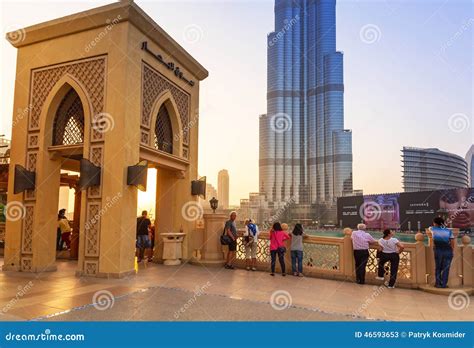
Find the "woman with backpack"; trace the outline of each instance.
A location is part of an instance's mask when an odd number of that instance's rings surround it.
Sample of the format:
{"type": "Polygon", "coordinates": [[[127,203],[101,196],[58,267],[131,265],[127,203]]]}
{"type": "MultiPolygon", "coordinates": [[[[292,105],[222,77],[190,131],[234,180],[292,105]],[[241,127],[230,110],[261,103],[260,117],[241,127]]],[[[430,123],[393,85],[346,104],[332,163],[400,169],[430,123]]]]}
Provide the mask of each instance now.
{"type": "Polygon", "coordinates": [[[282,276],[286,276],[285,269],[285,262],[284,257],[286,249],[284,242],[285,240],[289,239],[288,234],[284,232],[280,223],[276,221],[270,231],[270,245],[271,267],[271,271],[270,275],[274,277],[275,269],[276,257],[278,256],[279,261],[281,268],[282,276]]]}
{"type": "Polygon", "coordinates": [[[244,234],[244,240],[246,259],[246,271],[251,271],[249,270],[255,271],[257,270],[256,265],[256,256],[258,245],[258,238],[259,230],[257,225],[253,223],[252,219],[246,219],[245,224],[246,228],[244,234]]]}

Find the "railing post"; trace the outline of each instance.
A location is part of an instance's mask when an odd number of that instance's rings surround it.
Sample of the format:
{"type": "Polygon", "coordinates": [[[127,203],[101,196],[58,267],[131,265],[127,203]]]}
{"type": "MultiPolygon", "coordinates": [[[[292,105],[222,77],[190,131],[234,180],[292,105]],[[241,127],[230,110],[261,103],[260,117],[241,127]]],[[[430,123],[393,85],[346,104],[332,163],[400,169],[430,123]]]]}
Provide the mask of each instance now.
{"type": "Polygon", "coordinates": [[[472,251],[471,238],[465,234],[462,238],[463,247],[462,245],[462,279],[464,287],[472,287],[474,284],[474,274],[473,276],[474,269],[472,263],[473,259],[472,255],[472,251]]]}
{"type": "Polygon", "coordinates": [[[453,288],[462,286],[462,247],[457,245],[457,238],[459,234],[459,229],[455,228],[452,229],[454,237],[455,245],[453,252],[453,258],[450,269],[449,276],[448,285],[453,288]]]}
{"type": "Polygon", "coordinates": [[[341,260],[342,269],[344,276],[348,279],[353,279],[354,275],[354,265],[353,250],[351,236],[353,230],[349,228],[345,228],[344,232],[343,251],[341,256],[340,254],[341,260]]]}
{"type": "Polygon", "coordinates": [[[424,235],[420,232],[415,235],[416,244],[415,242],[415,251],[413,256],[414,260],[412,267],[414,266],[415,268],[412,273],[414,278],[413,281],[416,286],[424,285],[427,283],[427,279],[426,275],[429,273],[427,269],[426,256],[426,248],[424,244],[424,235]]]}

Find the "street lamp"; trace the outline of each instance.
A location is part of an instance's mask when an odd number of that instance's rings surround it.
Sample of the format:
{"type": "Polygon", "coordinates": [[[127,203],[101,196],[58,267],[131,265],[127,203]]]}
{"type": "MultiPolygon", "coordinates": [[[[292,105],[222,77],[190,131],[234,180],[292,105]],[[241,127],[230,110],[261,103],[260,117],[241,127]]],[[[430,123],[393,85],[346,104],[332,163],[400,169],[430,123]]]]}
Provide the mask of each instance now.
{"type": "Polygon", "coordinates": [[[211,208],[213,211],[214,214],[215,212],[218,207],[218,200],[214,197],[209,201],[210,203],[211,208]]]}

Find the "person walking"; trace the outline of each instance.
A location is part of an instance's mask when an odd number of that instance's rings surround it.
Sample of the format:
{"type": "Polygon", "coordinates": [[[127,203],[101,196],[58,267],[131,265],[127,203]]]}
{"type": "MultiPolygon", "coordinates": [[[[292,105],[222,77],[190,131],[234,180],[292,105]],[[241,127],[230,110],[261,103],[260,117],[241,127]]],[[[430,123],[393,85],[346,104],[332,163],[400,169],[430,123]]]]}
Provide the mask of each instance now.
{"type": "Polygon", "coordinates": [[[153,260],[153,253],[155,245],[155,239],[156,223],[157,223],[155,219],[150,226],[149,232],[150,231],[149,235],[150,241],[150,247],[148,255],[148,262],[152,262],[153,260]]]}
{"type": "Polygon", "coordinates": [[[302,224],[297,223],[294,228],[290,236],[291,238],[291,254],[292,272],[294,276],[298,276],[303,277],[303,239],[306,235],[303,230],[302,224]]]}
{"type": "Polygon", "coordinates": [[[63,250],[64,244],[66,245],[66,249],[69,250],[70,248],[70,242],[71,228],[68,220],[65,215],[66,211],[66,209],[62,209],[59,211],[58,218],[58,228],[61,235],[60,237],[59,250],[63,250]]]}
{"type": "Polygon", "coordinates": [[[455,247],[455,241],[453,233],[450,229],[446,228],[444,219],[440,217],[436,217],[433,221],[433,225],[430,229],[434,245],[435,271],[435,287],[440,288],[448,288],[449,271],[452,259],[453,259],[453,251],[455,247]]]}
{"type": "Polygon", "coordinates": [[[244,233],[244,239],[246,259],[246,267],[247,271],[257,271],[256,264],[256,256],[258,245],[258,240],[259,230],[257,225],[250,219],[245,221],[246,229],[244,233]]]}
{"type": "Polygon", "coordinates": [[[237,230],[235,222],[237,215],[235,211],[232,211],[230,215],[230,220],[226,221],[224,229],[224,233],[228,235],[232,242],[228,244],[228,250],[226,262],[225,267],[227,269],[236,269],[233,265],[235,258],[236,251],[237,247],[237,236],[238,238],[237,230]]]}
{"type": "Polygon", "coordinates": [[[386,229],[383,233],[383,238],[379,239],[378,243],[381,247],[380,256],[378,266],[378,275],[375,279],[384,280],[385,268],[386,262],[390,262],[390,278],[388,284],[388,288],[394,288],[397,277],[398,268],[400,259],[399,254],[404,250],[404,246],[398,239],[393,237],[394,233],[390,229],[386,229]]]}
{"type": "Polygon", "coordinates": [[[288,234],[284,232],[280,223],[276,221],[270,231],[270,245],[271,267],[271,271],[270,275],[273,276],[275,275],[275,271],[276,257],[278,256],[279,261],[282,273],[282,276],[286,276],[285,262],[284,257],[286,250],[284,243],[285,240],[289,239],[288,234]]]}
{"type": "Polygon", "coordinates": [[[351,238],[353,245],[353,250],[355,262],[356,282],[359,284],[365,284],[366,265],[368,261],[369,255],[369,250],[370,244],[374,244],[378,242],[374,239],[371,235],[365,231],[367,227],[364,223],[357,224],[357,230],[352,232],[351,238]]]}
{"type": "Polygon", "coordinates": [[[141,216],[137,218],[136,237],[136,244],[138,260],[136,261],[140,262],[144,259],[145,250],[151,248],[150,239],[150,232],[151,222],[148,216],[148,212],[145,210],[143,210],[141,216]]]}
{"type": "Polygon", "coordinates": [[[63,248],[63,242],[61,238],[61,234],[60,221],[65,215],[65,209],[61,209],[58,213],[57,232],[56,245],[56,249],[57,251],[61,251],[63,248]]]}

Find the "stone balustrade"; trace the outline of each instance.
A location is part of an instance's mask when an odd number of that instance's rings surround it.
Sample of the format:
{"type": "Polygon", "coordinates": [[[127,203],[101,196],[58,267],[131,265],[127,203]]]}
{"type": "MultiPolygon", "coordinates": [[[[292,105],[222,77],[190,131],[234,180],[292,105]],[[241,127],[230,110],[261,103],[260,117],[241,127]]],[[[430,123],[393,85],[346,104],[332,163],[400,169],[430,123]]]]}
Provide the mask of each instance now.
{"type": "MultiPolygon", "coordinates": [[[[331,279],[355,281],[355,276],[351,233],[351,229],[344,229],[345,236],[341,238],[337,237],[313,236],[304,237],[304,247],[303,272],[306,276],[331,279]]],[[[434,284],[434,259],[431,240],[426,246],[424,242],[425,235],[418,233],[415,237],[416,243],[404,243],[405,249],[400,255],[400,261],[397,282],[398,287],[411,288],[418,288],[434,284]]],[[[474,254],[469,236],[464,236],[461,245],[456,246],[450,272],[449,287],[454,288],[464,287],[472,288],[474,276],[473,263],[474,254]]],[[[257,270],[268,271],[270,263],[269,242],[269,232],[262,232],[259,236],[257,254],[257,270]]],[[[377,267],[376,250],[370,248],[370,255],[366,270],[366,283],[380,284],[380,281],[376,280],[377,267]]],[[[245,267],[245,247],[241,236],[238,240],[236,267],[245,267]]],[[[291,273],[291,260],[289,250],[289,241],[287,241],[287,251],[286,256],[287,273],[291,273]]],[[[386,264],[386,276],[388,276],[389,268],[386,264]]],[[[279,271],[279,265],[277,261],[277,271],[279,271]]],[[[241,235],[243,230],[238,230],[241,235]]]]}

